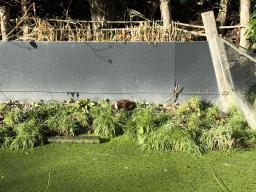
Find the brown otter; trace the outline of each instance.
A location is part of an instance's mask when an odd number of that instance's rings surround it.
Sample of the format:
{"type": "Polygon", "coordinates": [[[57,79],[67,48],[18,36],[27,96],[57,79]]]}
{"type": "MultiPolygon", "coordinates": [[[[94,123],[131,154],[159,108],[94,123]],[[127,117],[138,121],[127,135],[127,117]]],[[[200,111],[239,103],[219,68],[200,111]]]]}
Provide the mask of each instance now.
{"type": "Polygon", "coordinates": [[[112,110],[117,110],[115,111],[122,110],[131,110],[135,108],[135,106],[134,102],[131,101],[126,99],[120,99],[120,100],[113,102],[110,107],[111,107],[112,110]]]}

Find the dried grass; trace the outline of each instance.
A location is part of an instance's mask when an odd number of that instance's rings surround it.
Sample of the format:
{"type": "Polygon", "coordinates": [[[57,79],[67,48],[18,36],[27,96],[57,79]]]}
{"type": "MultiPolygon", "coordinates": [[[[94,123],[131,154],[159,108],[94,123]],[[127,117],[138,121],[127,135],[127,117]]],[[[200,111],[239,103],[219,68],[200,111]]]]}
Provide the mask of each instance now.
{"type": "Polygon", "coordinates": [[[160,42],[173,41],[182,42],[191,40],[191,34],[182,32],[177,30],[176,24],[173,22],[169,27],[165,27],[161,26],[157,23],[150,24],[149,22],[142,22],[139,24],[124,28],[108,28],[110,24],[102,22],[89,23],[83,23],[79,21],[75,21],[69,18],[64,22],[61,20],[43,20],[37,17],[23,17],[16,20],[16,26],[8,35],[9,39],[14,40],[19,40],[28,41],[32,40],[37,41],[123,41],[129,41],[133,42],[137,41],[156,42],[160,42]],[[23,23],[27,23],[27,26],[22,27],[21,24],[23,23]]]}

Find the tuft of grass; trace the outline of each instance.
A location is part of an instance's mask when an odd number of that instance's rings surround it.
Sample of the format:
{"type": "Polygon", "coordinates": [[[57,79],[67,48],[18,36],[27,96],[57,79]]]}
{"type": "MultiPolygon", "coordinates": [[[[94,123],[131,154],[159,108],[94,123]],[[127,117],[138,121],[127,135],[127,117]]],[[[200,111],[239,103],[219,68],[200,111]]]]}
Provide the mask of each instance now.
{"type": "Polygon", "coordinates": [[[252,85],[254,86],[250,86],[245,96],[246,96],[246,98],[250,104],[253,104],[256,98],[256,84],[252,85]]]}
{"type": "Polygon", "coordinates": [[[149,134],[142,137],[142,141],[140,149],[143,151],[145,150],[150,151],[164,151],[168,150],[177,151],[183,151],[189,153],[191,153],[196,156],[200,156],[201,154],[199,150],[199,148],[195,143],[188,132],[182,130],[180,127],[176,126],[171,127],[168,125],[164,125],[159,129],[154,131],[149,136],[149,134]]]}
{"type": "Polygon", "coordinates": [[[15,137],[12,141],[10,145],[10,148],[14,148],[17,149],[21,147],[23,148],[23,150],[29,147],[33,148],[36,145],[43,144],[43,133],[42,133],[40,125],[38,125],[36,119],[30,119],[29,121],[14,125],[14,131],[16,132],[16,136],[15,137]]]}
{"type": "Polygon", "coordinates": [[[90,111],[93,118],[93,125],[92,123],[93,129],[95,134],[99,135],[103,135],[107,138],[116,136],[116,126],[118,125],[118,121],[116,117],[112,115],[112,112],[109,106],[110,105],[105,105],[101,106],[96,106],[91,109],[91,111],[90,111]]]}
{"type": "Polygon", "coordinates": [[[213,127],[212,129],[208,130],[204,130],[200,140],[204,150],[214,150],[218,149],[223,150],[232,149],[234,141],[234,138],[232,138],[233,130],[228,128],[225,126],[219,126],[217,127],[213,127]]]}

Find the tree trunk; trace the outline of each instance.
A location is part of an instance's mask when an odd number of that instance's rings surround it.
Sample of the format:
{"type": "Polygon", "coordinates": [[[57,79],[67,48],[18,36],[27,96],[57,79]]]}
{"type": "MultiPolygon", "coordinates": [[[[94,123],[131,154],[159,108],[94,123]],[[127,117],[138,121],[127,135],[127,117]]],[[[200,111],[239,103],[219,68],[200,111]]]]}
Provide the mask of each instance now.
{"type": "Polygon", "coordinates": [[[108,21],[112,21],[116,20],[117,17],[116,14],[115,0],[89,0],[91,13],[91,20],[94,21],[101,21],[105,20],[108,21]]]}
{"type": "Polygon", "coordinates": [[[7,34],[8,35],[10,27],[9,28],[10,20],[9,8],[5,6],[1,6],[3,7],[0,7],[0,18],[1,26],[2,40],[4,41],[8,40],[7,34]]]}
{"type": "Polygon", "coordinates": [[[166,27],[170,25],[171,23],[171,5],[170,0],[160,0],[160,7],[161,15],[161,19],[163,22],[163,26],[167,26],[166,27]]]}
{"type": "MultiPolygon", "coordinates": [[[[250,0],[240,0],[240,24],[245,26],[249,27],[249,23],[247,22],[249,22],[250,10],[250,0]]],[[[245,34],[247,30],[247,28],[241,28],[240,37],[240,46],[246,48],[248,44],[248,40],[246,40],[247,36],[245,34]]]]}
{"type": "MultiPolygon", "coordinates": [[[[221,0],[220,4],[221,8],[220,7],[219,12],[216,20],[220,25],[221,26],[225,26],[226,24],[227,15],[228,11],[228,1],[230,0],[221,0]]],[[[225,29],[220,29],[219,32],[220,34],[224,35],[225,29]]]]}

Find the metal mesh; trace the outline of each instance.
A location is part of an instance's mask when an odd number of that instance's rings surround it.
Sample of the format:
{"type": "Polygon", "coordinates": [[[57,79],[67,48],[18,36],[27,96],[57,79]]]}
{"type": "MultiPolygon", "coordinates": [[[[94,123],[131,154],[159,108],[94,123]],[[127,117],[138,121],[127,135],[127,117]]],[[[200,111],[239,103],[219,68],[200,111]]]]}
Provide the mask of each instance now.
{"type": "Polygon", "coordinates": [[[229,68],[233,83],[234,89],[232,90],[238,90],[243,93],[244,93],[248,90],[249,86],[252,86],[256,81],[256,53],[247,50],[233,43],[231,43],[226,40],[222,38],[221,39],[224,44],[224,46],[228,63],[229,68]]]}
{"type": "Polygon", "coordinates": [[[218,44],[221,63],[224,74],[227,87],[228,87],[229,93],[239,111],[243,113],[246,120],[251,128],[256,129],[256,111],[252,108],[251,104],[248,103],[246,99],[245,94],[251,86],[255,85],[256,81],[256,54],[247,50],[220,37],[216,36],[216,39],[218,44]]]}

